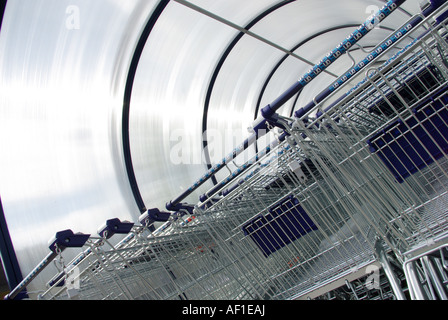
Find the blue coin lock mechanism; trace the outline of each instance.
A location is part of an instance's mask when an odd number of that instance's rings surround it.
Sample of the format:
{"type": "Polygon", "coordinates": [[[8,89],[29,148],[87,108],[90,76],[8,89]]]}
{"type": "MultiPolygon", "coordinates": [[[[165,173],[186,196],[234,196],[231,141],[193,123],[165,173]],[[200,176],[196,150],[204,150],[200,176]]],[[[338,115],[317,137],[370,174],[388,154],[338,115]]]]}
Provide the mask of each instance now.
{"type": "Polygon", "coordinates": [[[109,239],[111,237],[115,234],[128,234],[131,230],[134,225],[134,223],[127,221],[121,221],[117,218],[113,218],[106,221],[106,222],[103,226],[98,229],[98,235],[103,238],[109,239]]]}

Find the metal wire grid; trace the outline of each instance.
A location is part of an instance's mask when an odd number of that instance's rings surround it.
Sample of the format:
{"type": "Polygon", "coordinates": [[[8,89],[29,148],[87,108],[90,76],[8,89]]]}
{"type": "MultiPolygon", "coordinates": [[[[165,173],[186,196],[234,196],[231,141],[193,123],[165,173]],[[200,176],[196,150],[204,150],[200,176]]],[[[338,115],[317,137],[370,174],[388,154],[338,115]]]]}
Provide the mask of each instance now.
{"type": "MultiPolygon", "coordinates": [[[[381,268],[378,277],[378,282],[370,287],[368,283],[370,275],[367,275],[351,282],[346,282],[346,284],[334,290],[332,290],[324,294],[313,299],[314,300],[367,300],[371,301],[382,300],[380,301],[389,300],[397,300],[391,287],[388,279],[381,268]]],[[[405,280],[403,274],[400,279],[404,284],[405,280]]]]}
{"type": "Polygon", "coordinates": [[[448,251],[448,246],[445,239],[440,246],[436,244],[433,247],[422,254],[418,254],[406,260],[403,267],[409,287],[409,294],[412,299],[439,300],[448,300],[448,265],[447,261],[448,251]]]}
{"type": "MultiPolygon", "coordinates": [[[[336,199],[330,188],[321,188],[325,181],[313,180],[310,176],[305,180],[296,176],[289,168],[288,163],[298,160],[295,148],[285,148],[286,143],[279,146],[280,150],[287,149],[291,152],[283,152],[276,158],[276,169],[274,175],[272,168],[264,167],[256,173],[227,198],[214,204],[209,210],[204,212],[198,219],[203,218],[209,229],[226,249],[229,255],[246,257],[245,274],[258,279],[259,283],[269,287],[270,298],[287,299],[310,287],[318,285],[347,270],[352,270],[373,261],[372,249],[361,233],[355,217],[350,216],[343,208],[344,198],[336,199]],[[251,233],[243,234],[242,226],[253,217],[266,216],[268,212],[279,200],[289,196],[299,200],[300,206],[307,212],[312,212],[311,219],[316,228],[299,237],[291,234],[295,225],[308,223],[290,214],[298,206],[291,205],[269,223],[262,227],[260,231],[268,234],[264,241],[282,242],[279,249],[266,256],[266,252],[254,243],[251,233]],[[268,227],[281,222],[280,218],[286,220],[285,229],[275,230],[268,230],[268,227]],[[289,233],[289,238],[278,239],[281,233],[289,233]],[[271,195],[273,191],[278,195],[273,199],[264,195],[271,195]],[[234,204],[237,200],[239,204],[236,210],[234,204]]],[[[367,235],[369,227],[365,224],[362,231],[367,235]]],[[[262,243],[262,247],[273,243],[262,243]]],[[[373,233],[369,235],[373,243],[373,233]]],[[[283,204],[293,201],[289,199],[283,204]]]]}
{"type": "MultiPolygon", "coordinates": [[[[228,292],[234,294],[241,286],[226,265],[230,264],[219,257],[219,253],[214,250],[215,245],[207,233],[195,230],[158,238],[142,239],[130,242],[127,246],[117,249],[106,241],[95,241],[91,243],[91,249],[76,267],[81,272],[70,280],[76,284],[76,296],[82,299],[194,299],[200,298],[221,299],[230,298],[228,292]]],[[[66,290],[69,286],[64,282],[62,288],[54,286],[40,297],[43,299],[67,298],[66,290]]]]}
{"type": "Polygon", "coordinates": [[[322,114],[319,120],[309,125],[300,125],[295,138],[302,149],[310,152],[309,158],[318,163],[326,178],[334,181],[363,213],[363,217],[394,249],[402,253],[422,241],[447,231],[446,193],[448,180],[445,155],[447,142],[446,128],[448,120],[446,112],[447,44],[439,35],[446,33],[446,27],[442,26],[428,34],[405,53],[402,58],[393,62],[383,70],[375,70],[356,96],[322,114]],[[332,165],[327,167],[318,157],[327,159],[332,165]],[[400,175],[390,170],[400,167],[400,175]],[[316,144],[315,148],[306,148],[309,143],[316,144]],[[399,164],[391,163],[392,155],[399,164]],[[408,163],[402,163],[403,153],[408,163]],[[371,147],[373,142],[376,149],[372,151],[371,147]],[[437,154],[429,148],[437,149],[437,154]],[[303,140],[303,134],[308,138],[303,140]]]}

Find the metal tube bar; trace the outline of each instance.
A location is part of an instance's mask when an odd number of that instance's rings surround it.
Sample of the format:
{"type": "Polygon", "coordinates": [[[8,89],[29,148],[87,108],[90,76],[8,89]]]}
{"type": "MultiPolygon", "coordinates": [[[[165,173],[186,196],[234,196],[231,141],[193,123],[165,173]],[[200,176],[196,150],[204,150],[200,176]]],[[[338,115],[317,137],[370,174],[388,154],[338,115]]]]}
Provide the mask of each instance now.
{"type": "Polygon", "coordinates": [[[415,261],[410,261],[410,262],[406,264],[404,270],[405,272],[409,290],[411,297],[412,300],[426,300],[421,283],[418,278],[417,269],[416,271],[415,261]]]}
{"type": "Polygon", "coordinates": [[[376,14],[361,25],[333,50],[326,55],[321,61],[310,70],[298,81],[273,102],[265,107],[261,111],[264,118],[269,118],[287,101],[306,86],[310,82],[337,60],[341,56],[345,53],[356,43],[371,31],[377,23],[382,21],[401,5],[406,1],[399,0],[397,1],[388,1],[376,14]]]}
{"type": "Polygon", "coordinates": [[[406,298],[404,294],[400,284],[393,271],[390,263],[387,257],[383,247],[378,241],[376,245],[376,250],[379,257],[379,260],[388,279],[397,300],[406,300],[406,298]]]}
{"type": "Polygon", "coordinates": [[[216,164],[210,169],[198,180],[184,192],[176,198],[166,204],[166,208],[171,211],[175,211],[177,210],[176,206],[183,200],[192,193],[216,173],[223,168],[245,150],[253,143],[257,140],[256,134],[252,134],[237,147],[228,155],[220,162],[216,164]]]}
{"type": "Polygon", "coordinates": [[[233,181],[238,177],[245,172],[257,162],[261,158],[269,154],[274,148],[278,146],[280,142],[279,140],[276,140],[260,152],[258,153],[248,161],[239,167],[226,178],[221,181],[214,187],[201,196],[200,197],[200,202],[205,202],[209,197],[213,195],[220,190],[233,181]]]}
{"type": "MultiPolygon", "coordinates": [[[[305,58],[296,54],[293,52],[255,33],[232,22],[224,18],[202,8],[190,2],[182,0],[173,0],[176,2],[183,5],[204,15],[239,31],[262,42],[291,56],[313,67],[313,63],[305,58]]],[[[337,75],[329,71],[324,71],[328,74],[336,78],[337,75]]]]}
{"type": "Polygon", "coordinates": [[[58,253],[52,251],[29,273],[27,277],[20,282],[9,294],[4,297],[5,300],[11,300],[15,298],[21,291],[25,289],[27,285],[39,275],[41,271],[47,267],[58,255],[58,253]]]}
{"type": "MultiPolygon", "coordinates": [[[[314,99],[305,106],[295,112],[295,115],[298,119],[310,111],[317,105],[334,92],[345,83],[352,78],[388,49],[394,46],[399,40],[404,38],[410,31],[421,23],[424,19],[426,17],[433,13],[444,3],[435,2],[432,6],[422,11],[422,14],[417,16],[403,26],[390,37],[370,52],[368,56],[346,72],[343,76],[339,78],[330,86],[317,95],[314,99]]],[[[350,93],[348,92],[343,95],[325,109],[326,111],[339,102],[350,93]]],[[[427,33],[425,33],[421,36],[413,40],[411,44],[414,43],[427,33]]]]}
{"type": "Polygon", "coordinates": [[[428,273],[430,279],[432,283],[433,284],[438,296],[443,300],[447,300],[448,298],[442,283],[434,266],[429,256],[422,257],[424,264],[425,262],[426,266],[428,273]]]}

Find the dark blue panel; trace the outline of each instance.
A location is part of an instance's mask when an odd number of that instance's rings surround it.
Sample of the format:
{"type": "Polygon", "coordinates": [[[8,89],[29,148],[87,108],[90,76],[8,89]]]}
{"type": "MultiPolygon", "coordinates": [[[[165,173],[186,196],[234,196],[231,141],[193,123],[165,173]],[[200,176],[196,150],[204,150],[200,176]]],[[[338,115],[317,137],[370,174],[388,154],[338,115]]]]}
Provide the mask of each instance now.
{"type": "MultiPolygon", "coordinates": [[[[376,153],[386,165],[395,177],[398,182],[402,183],[406,178],[422,169],[444,156],[448,153],[448,112],[447,108],[448,102],[448,94],[444,94],[440,99],[435,100],[429,99],[419,105],[414,111],[414,116],[403,122],[398,120],[384,130],[378,133],[369,140],[370,150],[376,153]]],[[[442,90],[446,91],[447,87],[442,90]]]]}
{"type": "Polygon", "coordinates": [[[427,94],[429,90],[434,90],[439,84],[444,82],[444,80],[437,68],[432,65],[428,65],[415,75],[406,80],[406,84],[395,90],[399,93],[399,97],[392,91],[386,94],[387,100],[380,98],[369,107],[370,112],[380,115],[384,115],[388,117],[392,117],[401,112],[405,109],[405,105],[400,101],[403,100],[408,105],[412,105],[427,94]]]}
{"type": "MultiPolygon", "coordinates": [[[[12,289],[18,285],[23,279],[21,271],[19,265],[12,242],[10,236],[4,214],[3,209],[2,203],[0,197],[0,252],[1,260],[10,289],[12,289]]],[[[19,299],[26,297],[26,293],[24,292],[21,294],[16,298],[19,299]]]]}
{"type": "Polygon", "coordinates": [[[302,207],[297,199],[292,196],[288,196],[274,206],[269,209],[269,213],[265,215],[260,215],[254,218],[242,227],[244,234],[250,236],[252,240],[256,243],[266,257],[295,240],[296,240],[313,230],[317,230],[317,227],[302,207]]]}

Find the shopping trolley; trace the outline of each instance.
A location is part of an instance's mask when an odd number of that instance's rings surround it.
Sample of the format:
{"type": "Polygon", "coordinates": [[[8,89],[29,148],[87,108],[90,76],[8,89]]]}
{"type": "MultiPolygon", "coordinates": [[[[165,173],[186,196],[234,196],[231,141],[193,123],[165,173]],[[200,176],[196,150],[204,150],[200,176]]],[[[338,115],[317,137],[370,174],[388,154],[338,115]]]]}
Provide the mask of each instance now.
{"type": "MultiPolygon", "coordinates": [[[[368,63],[377,61],[386,50],[397,49],[394,55],[378,68],[366,67],[364,80],[342,94],[349,79],[368,64],[364,61],[355,66],[308,106],[297,111],[294,118],[279,116],[271,105],[256,126],[266,129],[278,127],[284,131],[271,144],[203,195],[195,205],[181,203],[184,194],[167,204],[168,213],[152,208],[135,223],[111,219],[98,230],[98,235],[75,234],[69,230],[57,234],[50,246],[51,253],[7,298],[14,298],[53,259],[62,267],[37,296],[41,299],[259,299],[369,299],[446,298],[447,285],[448,203],[448,92],[448,55],[446,3],[439,8],[411,20],[367,56],[368,63]],[[82,247],[81,253],[68,263],[64,262],[63,251],[71,247],[82,247]],[[118,234],[124,237],[115,245],[110,239],[118,234]],[[158,228],[154,228],[155,221],[164,223],[158,228]]],[[[219,165],[215,166],[185,193],[190,193],[256,139],[251,137],[219,165]]],[[[396,2],[390,0],[381,13],[390,13],[396,2]]],[[[348,49],[347,41],[334,52],[348,49]]],[[[350,40],[359,38],[363,27],[350,40]]]]}
{"type": "MultiPolygon", "coordinates": [[[[308,122],[296,121],[296,133],[291,133],[300,147],[321,171],[321,175],[347,198],[347,206],[351,215],[355,212],[361,213],[360,220],[372,227],[376,236],[407,265],[407,261],[414,259],[414,252],[430,252],[433,243],[442,244],[447,241],[448,221],[447,185],[448,181],[446,155],[448,151],[447,74],[447,59],[446,24],[432,29],[408,46],[404,52],[381,68],[370,68],[364,81],[337,103],[319,111],[314,119],[308,118],[308,122]]],[[[430,276],[437,279],[446,277],[446,268],[441,267],[430,276]]],[[[446,292],[446,282],[439,289],[446,292]]],[[[414,298],[414,288],[410,288],[411,294],[414,298]]]]}

